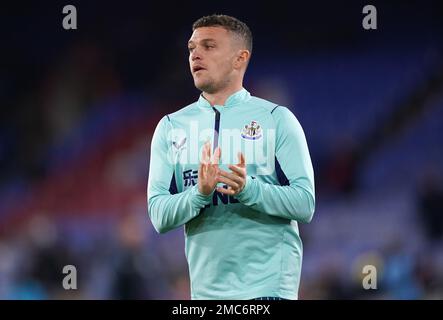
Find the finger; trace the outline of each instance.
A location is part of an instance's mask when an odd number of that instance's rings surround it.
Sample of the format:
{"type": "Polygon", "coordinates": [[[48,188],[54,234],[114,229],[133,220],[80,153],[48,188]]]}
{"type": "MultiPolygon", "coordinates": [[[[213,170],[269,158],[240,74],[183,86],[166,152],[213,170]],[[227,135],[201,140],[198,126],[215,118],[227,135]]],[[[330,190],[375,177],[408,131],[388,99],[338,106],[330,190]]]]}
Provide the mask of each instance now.
{"type": "Polygon", "coordinates": [[[220,193],[228,195],[234,195],[235,193],[235,191],[231,189],[226,189],[221,187],[217,187],[216,191],[217,190],[220,193]]]}
{"type": "Polygon", "coordinates": [[[243,180],[242,178],[235,174],[231,173],[225,171],[220,169],[219,172],[219,176],[221,176],[229,179],[232,180],[237,183],[241,184],[243,180]]]}
{"type": "Polygon", "coordinates": [[[208,152],[208,161],[209,159],[209,162],[212,157],[211,143],[208,141],[207,141],[206,145],[208,152]]]}
{"type": "Polygon", "coordinates": [[[202,152],[202,158],[201,160],[204,164],[208,164],[209,163],[210,155],[210,146],[209,142],[207,142],[203,145],[202,152]]]}
{"type": "Polygon", "coordinates": [[[217,179],[217,181],[225,184],[234,189],[238,189],[239,188],[239,184],[234,181],[221,176],[220,175],[217,179]]]}
{"type": "Polygon", "coordinates": [[[202,163],[200,163],[198,173],[199,177],[204,180],[206,176],[205,171],[206,171],[205,169],[205,165],[202,163]]]}
{"type": "Polygon", "coordinates": [[[212,152],[211,151],[211,145],[209,141],[208,140],[205,144],[206,154],[206,163],[209,164],[211,163],[212,152]]]}
{"type": "Polygon", "coordinates": [[[236,174],[243,178],[247,177],[246,176],[245,170],[244,168],[240,168],[237,166],[234,165],[230,165],[228,166],[230,170],[231,170],[236,174]]]}
{"type": "Polygon", "coordinates": [[[206,145],[203,145],[201,153],[201,158],[200,163],[205,163],[206,153],[206,145]]]}
{"type": "Polygon", "coordinates": [[[241,166],[245,166],[245,157],[242,152],[238,152],[239,165],[241,166]]]}
{"type": "Polygon", "coordinates": [[[221,157],[221,151],[220,147],[217,147],[214,152],[213,158],[211,163],[217,165],[218,165],[221,157]]]}

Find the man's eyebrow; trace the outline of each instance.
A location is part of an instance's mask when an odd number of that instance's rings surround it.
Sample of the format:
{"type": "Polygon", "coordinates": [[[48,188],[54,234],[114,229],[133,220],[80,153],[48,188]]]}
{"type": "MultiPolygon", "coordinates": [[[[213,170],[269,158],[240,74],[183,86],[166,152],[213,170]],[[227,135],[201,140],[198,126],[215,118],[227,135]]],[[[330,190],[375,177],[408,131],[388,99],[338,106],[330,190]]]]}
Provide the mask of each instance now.
{"type": "MultiPolygon", "coordinates": [[[[202,39],[198,42],[205,43],[212,42],[216,42],[216,40],[212,38],[204,38],[206,39],[202,39]]],[[[188,43],[188,45],[196,43],[193,40],[189,40],[188,43]]]]}
{"type": "Polygon", "coordinates": [[[211,42],[211,41],[215,42],[216,40],[212,38],[205,38],[207,39],[202,39],[201,42],[211,42]]]}

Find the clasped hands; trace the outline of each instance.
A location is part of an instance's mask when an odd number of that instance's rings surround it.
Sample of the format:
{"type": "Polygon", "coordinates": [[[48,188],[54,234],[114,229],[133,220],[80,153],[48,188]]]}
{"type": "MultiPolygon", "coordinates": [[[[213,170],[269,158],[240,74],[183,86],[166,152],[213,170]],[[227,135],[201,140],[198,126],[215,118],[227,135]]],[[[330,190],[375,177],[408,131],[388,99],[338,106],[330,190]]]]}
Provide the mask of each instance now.
{"type": "Polygon", "coordinates": [[[219,163],[221,155],[221,150],[219,146],[215,149],[213,154],[211,154],[211,145],[207,141],[203,147],[201,160],[199,165],[198,176],[198,189],[201,194],[206,195],[211,194],[214,189],[219,192],[228,195],[237,195],[242,191],[246,183],[246,179],[247,175],[244,155],[239,151],[238,156],[239,162],[235,165],[229,165],[230,173],[219,168],[219,163]],[[217,183],[222,183],[227,184],[228,188],[217,187],[217,183]]]}

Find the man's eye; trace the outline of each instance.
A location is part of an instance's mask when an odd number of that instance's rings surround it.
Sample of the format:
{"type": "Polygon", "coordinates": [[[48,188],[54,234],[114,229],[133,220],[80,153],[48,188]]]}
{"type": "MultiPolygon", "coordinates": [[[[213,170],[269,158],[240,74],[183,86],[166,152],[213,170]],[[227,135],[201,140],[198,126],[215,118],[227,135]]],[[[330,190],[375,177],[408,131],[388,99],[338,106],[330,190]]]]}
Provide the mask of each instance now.
{"type": "Polygon", "coordinates": [[[190,47],[188,47],[189,52],[192,52],[194,48],[190,47]]]}

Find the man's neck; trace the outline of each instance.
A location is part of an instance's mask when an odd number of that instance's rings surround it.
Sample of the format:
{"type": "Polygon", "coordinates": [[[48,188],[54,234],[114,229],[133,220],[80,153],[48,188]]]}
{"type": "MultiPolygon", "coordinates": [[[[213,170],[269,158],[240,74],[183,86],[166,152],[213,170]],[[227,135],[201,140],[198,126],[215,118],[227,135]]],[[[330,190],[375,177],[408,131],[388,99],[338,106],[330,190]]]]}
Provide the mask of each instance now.
{"type": "Polygon", "coordinates": [[[226,100],[233,94],[239,91],[244,87],[241,85],[235,87],[223,90],[215,93],[211,93],[203,92],[203,95],[206,100],[212,105],[210,106],[218,105],[222,106],[225,105],[226,100]]]}

